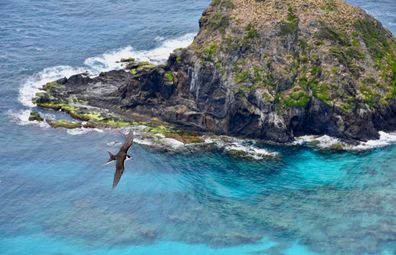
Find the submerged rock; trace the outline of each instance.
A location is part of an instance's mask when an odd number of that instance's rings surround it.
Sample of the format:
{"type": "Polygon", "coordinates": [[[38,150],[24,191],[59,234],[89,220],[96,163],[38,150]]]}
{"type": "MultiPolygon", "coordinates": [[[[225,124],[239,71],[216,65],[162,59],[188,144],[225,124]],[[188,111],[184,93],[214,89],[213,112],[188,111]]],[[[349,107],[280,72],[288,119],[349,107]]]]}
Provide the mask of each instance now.
{"type": "Polygon", "coordinates": [[[390,32],[383,28],[380,23],[360,9],[349,5],[343,1],[311,0],[307,1],[277,0],[258,1],[254,0],[214,0],[200,19],[200,30],[191,46],[176,50],[165,65],[154,66],[149,63],[139,63],[133,59],[123,60],[128,71],[119,70],[102,73],[93,79],[83,74],[58,81],[56,86],[47,86],[46,93],[40,95],[36,102],[40,107],[52,102],[61,103],[72,97],[89,105],[109,110],[127,119],[156,117],[165,122],[174,124],[180,129],[192,131],[246,137],[284,143],[292,141],[298,135],[329,135],[350,143],[378,138],[380,130],[389,131],[396,129],[396,43],[390,32]]]}

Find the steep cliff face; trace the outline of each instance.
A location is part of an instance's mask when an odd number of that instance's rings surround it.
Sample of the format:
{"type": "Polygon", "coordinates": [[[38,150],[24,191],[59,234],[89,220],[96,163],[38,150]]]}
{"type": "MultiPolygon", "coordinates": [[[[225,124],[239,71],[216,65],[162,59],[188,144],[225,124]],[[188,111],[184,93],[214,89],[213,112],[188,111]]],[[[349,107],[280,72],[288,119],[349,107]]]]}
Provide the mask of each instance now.
{"type": "Polygon", "coordinates": [[[396,78],[396,52],[395,41],[390,32],[384,29],[379,22],[361,10],[340,1],[313,0],[309,1],[247,0],[225,0],[213,2],[200,19],[200,32],[190,47],[176,54],[176,61],[171,59],[170,67],[180,76],[189,78],[187,84],[179,85],[186,95],[196,103],[196,110],[201,114],[195,123],[204,129],[281,141],[286,141],[295,135],[304,134],[327,134],[348,139],[366,139],[376,137],[379,129],[392,129],[394,121],[396,78]]]}
{"type": "MultiPolygon", "coordinates": [[[[380,23],[360,9],[336,0],[214,0],[200,20],[200,30],[191,46],[174,51],[165,66],[143,68],[138,65],[130,65],[128,75],[103,75],[86,83],[85,92],[80,90],[78,96],[92,104],[114,109],[127,113],[139,113],[154,116],[190,129],[282,142],[291,141],[294,136],[309,134],[325,134],[352,141],[369,139],[378,137],[378,131],[396,130],[396,40],[380,23]],[[103,95],[93,97],[89,90],[96,85],[112,84],[113,90],[103,89],[103,95]]],[[[75,93],[70,88],[68,95],[75,93]]]]}

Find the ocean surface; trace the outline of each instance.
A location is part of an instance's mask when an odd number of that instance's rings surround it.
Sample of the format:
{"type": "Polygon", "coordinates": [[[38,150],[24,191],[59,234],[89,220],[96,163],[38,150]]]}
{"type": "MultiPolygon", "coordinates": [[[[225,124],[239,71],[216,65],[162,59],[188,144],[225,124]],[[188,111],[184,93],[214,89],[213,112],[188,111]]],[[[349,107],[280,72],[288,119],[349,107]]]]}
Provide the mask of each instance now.
{"type": "MultiPolygon", "coordinates": [[[[113,165],[105,165],[108,150],[115,152],[123,138],[114,130],[97,131],[52,129],[45,126],[27,122],[27,117],[33,106],[30,101],[39,86],[48,81],[85,71],[95,74],[118,67],[116,61],[123,57],[134,56],[157,63],[165,61],[172,49],[189,45],[198,30],[198,19],[210,0],[95,0],[46,0],[0,0],[0,255],[56,255],[87,254],[91,255],[158,254],[162,255],[209,254],[396,254],[396,146],[392,144],[396,139],[394,134],[383,134],[381,141],[372,141],[362,146],[372,150],[332,153],[303,146],[263,146],[266,150],[278,153],[279,158],[251,161],[232,158],[220,151],[179,155],[159,152],[137,144],[132,147],[133,160],[127,161],[126,170],[118,188],[112,191],[113,165]]],[[[396,2],[392,0],[350,0],[352,4],[360,6],[380,20],[390,30],[396,35],[396,2]]],[[[55,115],[53,111],[40,111],[47,116],[55,115]]],[[[330,139],[322,138],[324,145],[330,139]]]]}

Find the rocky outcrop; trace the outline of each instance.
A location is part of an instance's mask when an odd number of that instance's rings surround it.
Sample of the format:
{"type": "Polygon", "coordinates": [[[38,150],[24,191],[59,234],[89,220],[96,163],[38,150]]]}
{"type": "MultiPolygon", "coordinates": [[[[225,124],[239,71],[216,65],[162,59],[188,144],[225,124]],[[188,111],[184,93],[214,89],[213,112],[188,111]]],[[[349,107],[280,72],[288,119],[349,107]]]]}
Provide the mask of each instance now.
{"type": "Polygon", "coordinates": [[[94,79],[81,74],[57,82],[63,89],[55,90],[45,97],[39,95],[38,102],[67,99],[73,97],[92,106],[108,109],[129,119],[155,117],[188,130],[253,138],[278,142],[290,142],[295,136],[311,134],[327,134],[350,142],[378,138],[378,131],[396,130],[396,40],[380,23],[360,9],[338,0],[296,0],[214,0],[200,20],[200,31],[190,47],[176,50],[165,65],[153,66],[147,63],[137,63],[134,59],[122,60],[127,63],[127,72],[120,70],[103,73],[94,79]]]}
{"type": "Polygon", "coordinates": [[[35,121],[39,122],[44,121],[44,120],[38,112],[30,112],[30,114],[28,120],[31,121],[35,121]]]}

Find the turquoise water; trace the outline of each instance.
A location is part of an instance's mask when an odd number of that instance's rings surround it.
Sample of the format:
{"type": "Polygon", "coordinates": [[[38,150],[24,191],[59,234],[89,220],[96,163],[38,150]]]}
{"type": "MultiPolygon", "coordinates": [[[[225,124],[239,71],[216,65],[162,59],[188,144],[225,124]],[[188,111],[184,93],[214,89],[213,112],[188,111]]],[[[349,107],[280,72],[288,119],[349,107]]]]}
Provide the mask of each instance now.
{"type": "MultiPolygon", "coordinates": [[[[87,254],[91,255],[111,254],[294,254],[396,254],[396,145],[365,152],[331,153],[303,147],[264,146],[270,151],[278,152],[281,157],[257,162],[233,159],[220,151],[178,155],[158,152],[140,145],[133,145],[134,160],[127,162],[126,170],[117,190],[111,190],[114,165],[105,165],[108,150],[115,152],[122,137],[115,131],[72,133],[29,124],[21,116],[30,108],[28,100],[33,88],[43,81],[82,70],[99,71],[111,68],[115,59],[126,54],[134,54],[161,61],[171,49],[188,43],[196,32],[199,16],[209,1],[103,1],[37,1],[32,0],[0,1],[0,115],[0,254],[87,254]]],[[[350,1],[363,7],[382,21],[385,26],[396,33],[396,4],[392,1],[360,1],[350,1]]],[[[49,116],[55,112],[43,111],[49,116]]]]}

